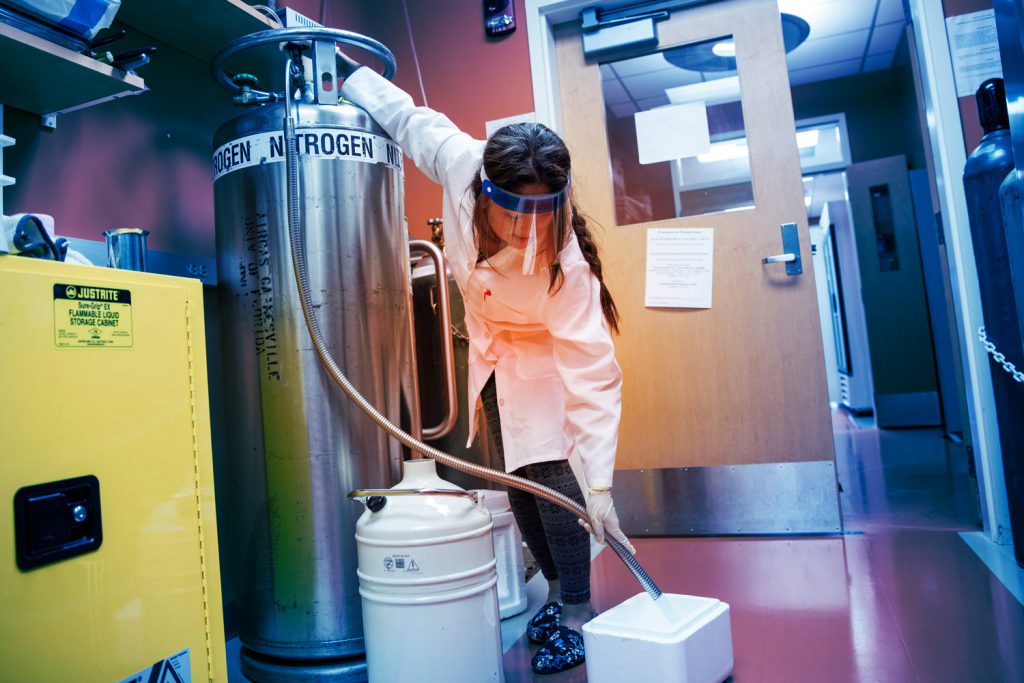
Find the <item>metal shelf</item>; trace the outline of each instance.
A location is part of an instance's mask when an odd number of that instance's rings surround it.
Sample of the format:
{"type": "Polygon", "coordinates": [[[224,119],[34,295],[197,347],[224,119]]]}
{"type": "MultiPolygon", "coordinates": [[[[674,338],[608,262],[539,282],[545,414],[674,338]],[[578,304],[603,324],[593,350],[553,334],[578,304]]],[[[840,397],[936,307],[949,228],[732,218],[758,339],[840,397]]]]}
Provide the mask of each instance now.
{"type": "Polygon", "coordinates": [[[239,0],[123,0],[116,19],[137,30],[207,62],[226,44],[234,39],[254,32],[277,27],[270,19],[239,0]]]}
{"type": "MultiPolygon", "coordinates": [[[[147,90],[143,79],[9,25],[0,23],[0,103],[40,115],[62,112],[147,90]]],[[[207,62],[230,40],[253,32],[275,27],[272,21],[240,0],[124,0],[116,19],[137,30],[207,62]]]]}
{"type": "Polygon", "coordinates": [[[8,25],[0,23],[0,60],[4,64],[0,69],[0,103],[40,115],[49,114],[120,96],[135,94],[146,89],[144,81],[140,78],[8,25]]]}

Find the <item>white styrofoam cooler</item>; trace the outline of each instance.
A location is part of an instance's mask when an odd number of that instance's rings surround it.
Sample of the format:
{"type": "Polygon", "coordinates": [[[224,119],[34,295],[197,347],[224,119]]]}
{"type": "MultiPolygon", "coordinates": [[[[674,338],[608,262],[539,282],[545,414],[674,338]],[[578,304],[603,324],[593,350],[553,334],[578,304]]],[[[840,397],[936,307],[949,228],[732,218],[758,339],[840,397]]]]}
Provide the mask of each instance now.
{"type": "Polygon", "coordinates": [[[525,570],[522,547],[522,538],[511,511],[507,492],[494,490],[480,490],[485,505],[491,514],[493,524],[492,531],[498,578],[497,589],[500,617],[504,619],[521,613],[528,607],[525,580],[525,570]]]}
{"type": "Polygon", "coordinates": [[[733,667],[733,655],[729,606],[717,599],[664,593],[661,600],[667,600],[678,616],[677,622],[671,625],[651,598],[644,592],[597,616],[583,626],[588,683],[620,683],[627,680],[642,681],[672,681],[676,683],[719,683],[729,676],[733,667]]]}

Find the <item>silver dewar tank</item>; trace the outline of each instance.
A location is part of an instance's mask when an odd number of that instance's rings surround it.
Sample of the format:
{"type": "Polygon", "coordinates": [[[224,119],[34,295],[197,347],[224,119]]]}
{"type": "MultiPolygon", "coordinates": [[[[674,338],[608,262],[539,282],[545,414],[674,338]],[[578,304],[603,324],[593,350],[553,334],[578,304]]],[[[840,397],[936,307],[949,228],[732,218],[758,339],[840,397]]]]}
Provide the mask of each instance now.
{"type": "MultiPolygon", "coordinates": [[[[355,523],[363,509],[345,498],[351,489],[390,486],[398,479],[402,452],[333,385],[315,353],[303,319],[294,279],[288,240],[285,147],[282,135],[283,103],[263,104],[224,124],[214,136],[214,187],[222,332],[225,416],[231,498],[227,507],[234,518],[222,521],[240,571],[238,595],[241,643],[257,654],[296,660],[362,656],[365,650],[356,570],[355,523]]],[[[360,392],[395,423],[416,424],[415,371],[411,340],[409,249],[404,226],[402,158],[400,149],[363,110],[348,104],[327,105],[297,104],[302,216],[313,305],[330,351],[360,392]]]]}

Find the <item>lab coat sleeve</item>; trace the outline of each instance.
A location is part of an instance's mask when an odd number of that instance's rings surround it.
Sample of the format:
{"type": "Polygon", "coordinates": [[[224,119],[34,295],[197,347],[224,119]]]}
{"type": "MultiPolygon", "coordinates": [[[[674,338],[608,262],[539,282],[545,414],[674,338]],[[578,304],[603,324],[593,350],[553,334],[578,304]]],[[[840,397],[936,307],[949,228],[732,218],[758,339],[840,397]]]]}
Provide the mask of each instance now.
{"type": "Polygon", "coordinates": [[[482,156],[483,143],[462,132],[447,116],[426,107],[417,107],[407,93],[369,68],[363,67],[354,72],[344,83],[340,92],[341,96],[364,108],[372,117],[401,147],[419,169],[433,181],[441,184],[458,196],[465,191],[479,167],[482,156]]]}
{"type": "Polygon", "coordinates": [[[600,305],[600,285],[586,262],[576,262],[564,269],[565,280],[559,291],[549,298],[544,307],[545,322],[552,336],[555,367],[566,388],[566,413],[575,445],[575,451],[581,458],[588,486],[612,486],[621,411],[621,370],[615,358],[611,334],[600,305]]]}

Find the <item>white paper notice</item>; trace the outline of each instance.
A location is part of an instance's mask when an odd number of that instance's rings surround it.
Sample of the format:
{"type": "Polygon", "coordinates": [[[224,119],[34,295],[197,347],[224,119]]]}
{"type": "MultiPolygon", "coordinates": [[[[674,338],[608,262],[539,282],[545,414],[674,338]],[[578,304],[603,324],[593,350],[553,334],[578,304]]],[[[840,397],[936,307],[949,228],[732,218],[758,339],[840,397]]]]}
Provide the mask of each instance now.
{"type": "Polygon", "coordinates": [[[645,307],[699,308],[712,308],[713,228],[668,228],[664,229],[648,229],[647,234],[647,256],[645,298],[645,307]]]}
{"type": "Polygon", "coordinates": [[[703,101],[662,107],[639,112],[634,115],[640,164],[648,164],[695,156],[710,151],[710,138],[706,106],[703,101]]]}
{"type": "Polygon", "coordinates": [[[957,93],[958,97],[973,96],[981,83],[990,78],[1002,77],[1002,72],[994,14],[994,10],[984,10],[963,15],[947,18],[947,34],[954,70],[957,93]]]}

